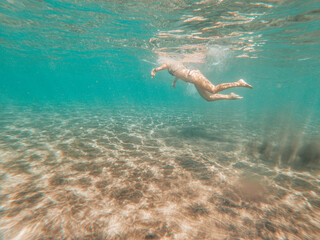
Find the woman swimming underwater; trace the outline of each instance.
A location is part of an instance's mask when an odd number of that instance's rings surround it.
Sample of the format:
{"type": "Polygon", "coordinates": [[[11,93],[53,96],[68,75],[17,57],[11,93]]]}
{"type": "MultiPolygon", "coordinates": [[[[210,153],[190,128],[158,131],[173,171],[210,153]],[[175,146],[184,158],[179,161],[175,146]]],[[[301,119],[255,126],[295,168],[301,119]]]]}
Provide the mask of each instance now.
{"type": "Polygon", "coordinates": [[[151,75],[153,79],[156,73],[156,72],[167,69],[169,73],[175,77],[174,81],[173,81],[172,85],[175,89],[175,85],[178,79],[180,79],[186,82],[193,83],[195,86],[198,92],[205,100],[210,101],[229,99],[229,100],[242,99],[242,97],[233,93],[231,93],[228,95],[221,94],[217,94],[217,93],[230,88],[237,87],[243,87],[254,88],[248,84],[242,79],[236,82],[230,83],[224,83],[214,86],[199,70],[195,69],[189,69],[185,67],[182,63],[176,62],[169,62],[169,61],[156,68],[152,69],[151,75]]]}

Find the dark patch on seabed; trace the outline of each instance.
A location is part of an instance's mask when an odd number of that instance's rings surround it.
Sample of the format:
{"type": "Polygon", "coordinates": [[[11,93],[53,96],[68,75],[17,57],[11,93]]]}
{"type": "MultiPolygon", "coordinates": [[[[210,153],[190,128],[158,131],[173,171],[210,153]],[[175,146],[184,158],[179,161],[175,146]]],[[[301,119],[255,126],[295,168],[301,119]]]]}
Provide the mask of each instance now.
{"type": "Polygon", "coordinates": [[[1,209],[0,218],[1,239],[283,239],[318,239],[320,232],[319,168],[319,142],[310,140],[304,143],[293,141],[280,145],[270,139],[256,140],[257,131],[241,125],[237,120],[215,124],[214,115],[208,119],[194,113],[191,117],[188,112],[181,112],[178,116],[162,109],[129,111],[121,110],[117,111],[97,108],[91,110],[79,107],[37,109],[31,107],[17,108],[11,107],[1,113],[0,153],[1,209]]]}

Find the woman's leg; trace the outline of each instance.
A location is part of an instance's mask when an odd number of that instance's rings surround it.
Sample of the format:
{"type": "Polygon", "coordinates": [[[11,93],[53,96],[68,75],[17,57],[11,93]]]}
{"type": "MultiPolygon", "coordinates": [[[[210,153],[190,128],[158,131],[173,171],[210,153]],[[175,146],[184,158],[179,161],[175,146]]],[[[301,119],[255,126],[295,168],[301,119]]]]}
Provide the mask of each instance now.
{"type": "Polygon", "coordinates": [[[210,92],[206,90],[199,86],[195,85],[196,88],[201,97],[202,97],[207,101],[225,100],[229,100],[242,99],[242,97],[237,95],[233,93],[232,93],[228,95],[218,94],[210,94],[210,92]]]}
{"type": "Polygon", "coordinates": [[[231,83],[223,83],[216,86],[215,85],[214,92],[212,93],[217,93],[224,90],[235,87],[243,87],[254,88],[251,85],[247,84],[244,80],[240,79],[239,81],[231,83]]]}
{"type": "Polygon", "coordinates": [[[223,83],[216,86],[213,85],[207,78],[203,76],[201,72],[200,71],[196,73],[195,73],[193,77],[193,83],[210,92],[213,94],[217,93],[224,90],[235,87],[245,87],[252,88],[252,86],[246,83],[244,80],[240,79],[239,81],[231,83],[223,83]]]}
{"type": "Polygon", "coordinates": [[[192,78],[192,84],[193,82],[199,92],[199,90],[200,89],[205,90],[211,93],[215,93],[215,86],[205,77],[203,75],[199,70],[194,70],[196,71],[198,71],[193,74],[192,78]],[[199,87],[199,89],[197,88],[199,87]]]}

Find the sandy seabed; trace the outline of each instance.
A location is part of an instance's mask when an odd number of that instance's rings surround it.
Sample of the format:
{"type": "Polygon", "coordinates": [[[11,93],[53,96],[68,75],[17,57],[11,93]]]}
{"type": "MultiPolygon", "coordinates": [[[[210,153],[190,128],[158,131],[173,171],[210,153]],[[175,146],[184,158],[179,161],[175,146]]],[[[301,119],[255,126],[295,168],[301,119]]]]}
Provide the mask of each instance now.
{"type": "Polygon", "coordinates": [[[307,170],[296,171],[265,160],[276,156],[271,153],[265,157],[268,146],[258,140],[259,133],[244,126],[237,120],[232,121],[185,112],[172,112],[157,108],[152,111],[96,108],[76,107],[13,107],[2,110],[0,124],[0,179],[1,183],[0,196],[0,239],[149,239],[319,239],[320,233],[320,175],[307,170]]]}

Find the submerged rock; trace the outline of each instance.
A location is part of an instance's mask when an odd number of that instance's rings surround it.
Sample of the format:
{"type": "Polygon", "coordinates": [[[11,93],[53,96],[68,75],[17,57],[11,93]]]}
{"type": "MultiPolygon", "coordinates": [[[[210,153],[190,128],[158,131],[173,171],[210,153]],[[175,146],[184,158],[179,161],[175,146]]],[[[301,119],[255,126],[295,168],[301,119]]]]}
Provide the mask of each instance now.
{"type": "Polygon", "coordinates": [[[145,237],[145,239],[159,239],[159,236],[158,235],[151,232],[149,232],[145,237]]]}
{"type": "Polygon", "coordinates": [[[194,216],[207,215],[209,214],[209,210],[206,208],[204,204],[198,203],[194,203],[190,205],[189,204],[188,209],[190,214],[194,216]]]}
{"type": "Polygon", "coordinates": [[[320,209],[320,199],[315,199],[313,200],[309,200],[309,202],[312,206],[317,208],[320,209]]]}
{"type": "Polygon", "coordinates": [[[243,169],[249,169],[250,167],[251,166],[243,162],[238,162],[232,165],[234,168],[243,169]]]}
{"type": "Polygon", "coordinates": [[[275,177],[274,180],[277,184],[283,187],[289,188],[288,187],[290,186],[292,179],[291,177],[281,173],[275,177]]]}
{"type": "Polygon", "coordinates": [[[134,189],[135,188],[128,188],[116,189],[117,188],[113,189],[112,194],[111,192],[111,197],[116,199],[120,201],[128,200],[135,203],[138,203],[143,196],[142,192],[134,189]]]}
{"type": "Polygon", "coordinates": [[[292,183],[292,188],[299,191],[305,191],[316,190],[316,187],[314,186],[310,183],[300,178],[295,178],[292,183]]]}

